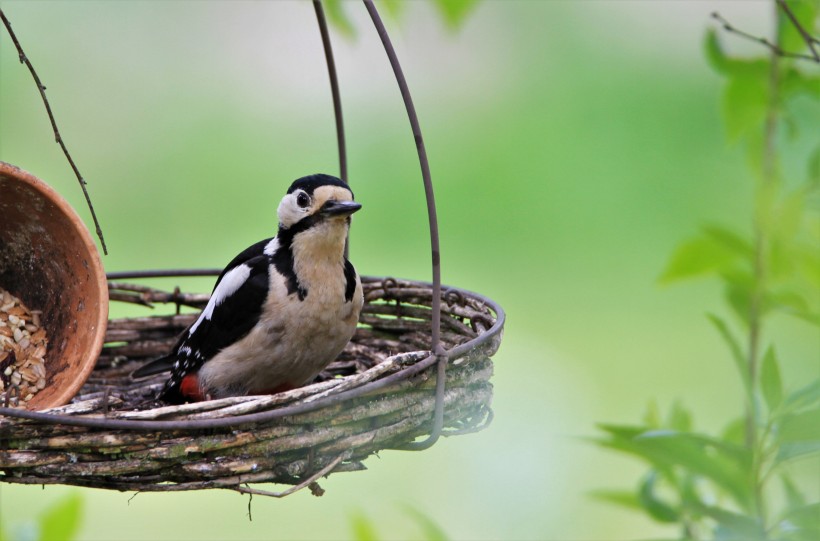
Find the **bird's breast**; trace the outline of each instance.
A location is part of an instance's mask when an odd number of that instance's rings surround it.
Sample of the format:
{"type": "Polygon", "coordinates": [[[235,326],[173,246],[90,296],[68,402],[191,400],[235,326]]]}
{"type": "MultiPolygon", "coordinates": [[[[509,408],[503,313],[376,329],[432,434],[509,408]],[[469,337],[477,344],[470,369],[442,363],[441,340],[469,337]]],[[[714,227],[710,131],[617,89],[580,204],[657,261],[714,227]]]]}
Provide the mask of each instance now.
{"type": "Polygon", "coordinates": [[[230,389],[232,394],[255,394],[283,386],[299,387],[313,378],[343,350],[355,331],[362,302],[362,290],[358,279],[353,301],[345,301],[346,281],[342,266],[337,266],[338,272],[331,272],[327,269],[314,269],[314,275],[299,283],[308,291],[302,299],[297,293],[288,293],[286,279],[280,274],[271,272],[269,292],[258,323],[243,339],[223,350],[202,368],[203,381],[211,388],[230,389]]]}

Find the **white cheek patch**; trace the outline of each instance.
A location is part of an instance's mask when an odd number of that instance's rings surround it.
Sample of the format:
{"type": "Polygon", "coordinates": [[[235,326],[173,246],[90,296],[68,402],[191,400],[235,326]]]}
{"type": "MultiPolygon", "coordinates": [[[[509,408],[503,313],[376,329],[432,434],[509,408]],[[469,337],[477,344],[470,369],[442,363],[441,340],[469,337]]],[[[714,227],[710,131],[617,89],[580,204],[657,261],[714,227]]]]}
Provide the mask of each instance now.
{"type": "Polygon", "coordinates": [[[305,214],[306,210],[299,207],[296,201],[296,193],[294,192],[285,196],[280,203],[277,210],[278,217],[281,224],[287,227],[291,226],[300,220],[305,214]]]}
{"type": "Polygon", "coordinates": [[[251,270],[249,266],[243,264],[236,267],[227,272],[219,283],[205,308],[197,320],[192,326],[189,332],[189,336],[194,333],[203,320],[211,320],[214,309],[235,292],[243,285],[250,275],[251,270]]]}

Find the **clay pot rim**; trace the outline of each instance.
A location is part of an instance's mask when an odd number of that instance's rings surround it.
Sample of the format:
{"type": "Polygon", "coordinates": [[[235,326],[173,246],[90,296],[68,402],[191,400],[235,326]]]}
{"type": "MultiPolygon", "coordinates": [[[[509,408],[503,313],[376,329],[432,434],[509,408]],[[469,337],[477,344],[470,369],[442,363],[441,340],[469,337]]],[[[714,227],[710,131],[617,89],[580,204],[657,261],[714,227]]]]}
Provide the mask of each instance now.
{"type": "Polygon", "coordinates": [[[59,393],[55,394],[48,408],[57,407],[67,404],[79,391],[93,370],[104,343],[109,311],[109,295],[106,277],[99,253],[92,237],[84,222],[65,199],[50,186],[31,173],[7,162],[0,160],[0,174],[13,178],[30,186],[59,210],[69,221],[77,238],[81,243],[87,259],[90,273],[97,277],[95,281],[100,301],[100,308],[97,315],[96,333],[88,350],[78,366],[75,377],[71,378],[69,384],[63,386],[59,393]]]}

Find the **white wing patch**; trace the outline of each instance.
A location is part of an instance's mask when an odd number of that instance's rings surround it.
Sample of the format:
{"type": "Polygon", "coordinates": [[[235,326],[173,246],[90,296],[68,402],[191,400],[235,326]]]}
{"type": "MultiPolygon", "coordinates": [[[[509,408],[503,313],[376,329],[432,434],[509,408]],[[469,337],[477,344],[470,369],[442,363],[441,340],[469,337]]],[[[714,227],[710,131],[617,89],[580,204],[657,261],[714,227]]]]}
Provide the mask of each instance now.
{"type": "Polygon", "coordinates": [[[272,257],[276,252],[279,248],[279,241],[275,236],[265,247],[263,251],[268,257],[272,257]]]}
{"type": "Polygon", "coordinates": [[[243,285],[250,275],[251,269],[248,265],[242,264],[228,271],[218,285],[205,308],[197,320],[191,327],[189,332],[189,336],[194,333],[202,321],[211,319],[215,308],[239,289],[243,285]]]}

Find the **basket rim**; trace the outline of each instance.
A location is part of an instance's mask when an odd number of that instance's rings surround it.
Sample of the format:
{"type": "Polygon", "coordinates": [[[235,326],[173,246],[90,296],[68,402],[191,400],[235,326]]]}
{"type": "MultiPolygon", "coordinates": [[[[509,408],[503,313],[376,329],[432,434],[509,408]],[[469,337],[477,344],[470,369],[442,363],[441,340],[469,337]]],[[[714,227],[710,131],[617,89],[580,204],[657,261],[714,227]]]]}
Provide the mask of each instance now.
{"type": "MultiPolygon", "coordinates": [[[[372,381],[358,387],[306,403],[291,405],[264,411],[212,419],[192,420],[129,420],[59,414],[0,407],[0,416],[37,421],[42,423],[114,430],[139,431],[196,431],[208,429],[225,429],[266,422],[319,410],[381,389],[401,380],[409,378],[429,368],[445,357],[449,362],[487,344],[502,334],[506,316],[505,312],[499,304],[484,295],[457,287],[443,286],[441,296],[446,298],[451,292],[477,300],[483,303],[495,313],[496,317],[491,327],[475,338],[449,349],[431,353],[426,358],[383,378],[372,381]]],[[[140,279],[151,278],[204,276],[219,275],[220,269],[168,269],[161,270],[113,272],[107,274],[108,280],[140,279]]],[[[391,277],[362,276],[362,282],[385,281],[389,279],[398,280],[391,277]]],[[[433,289],[432,282],[402,279],[401,281],[433,289]]]]}

